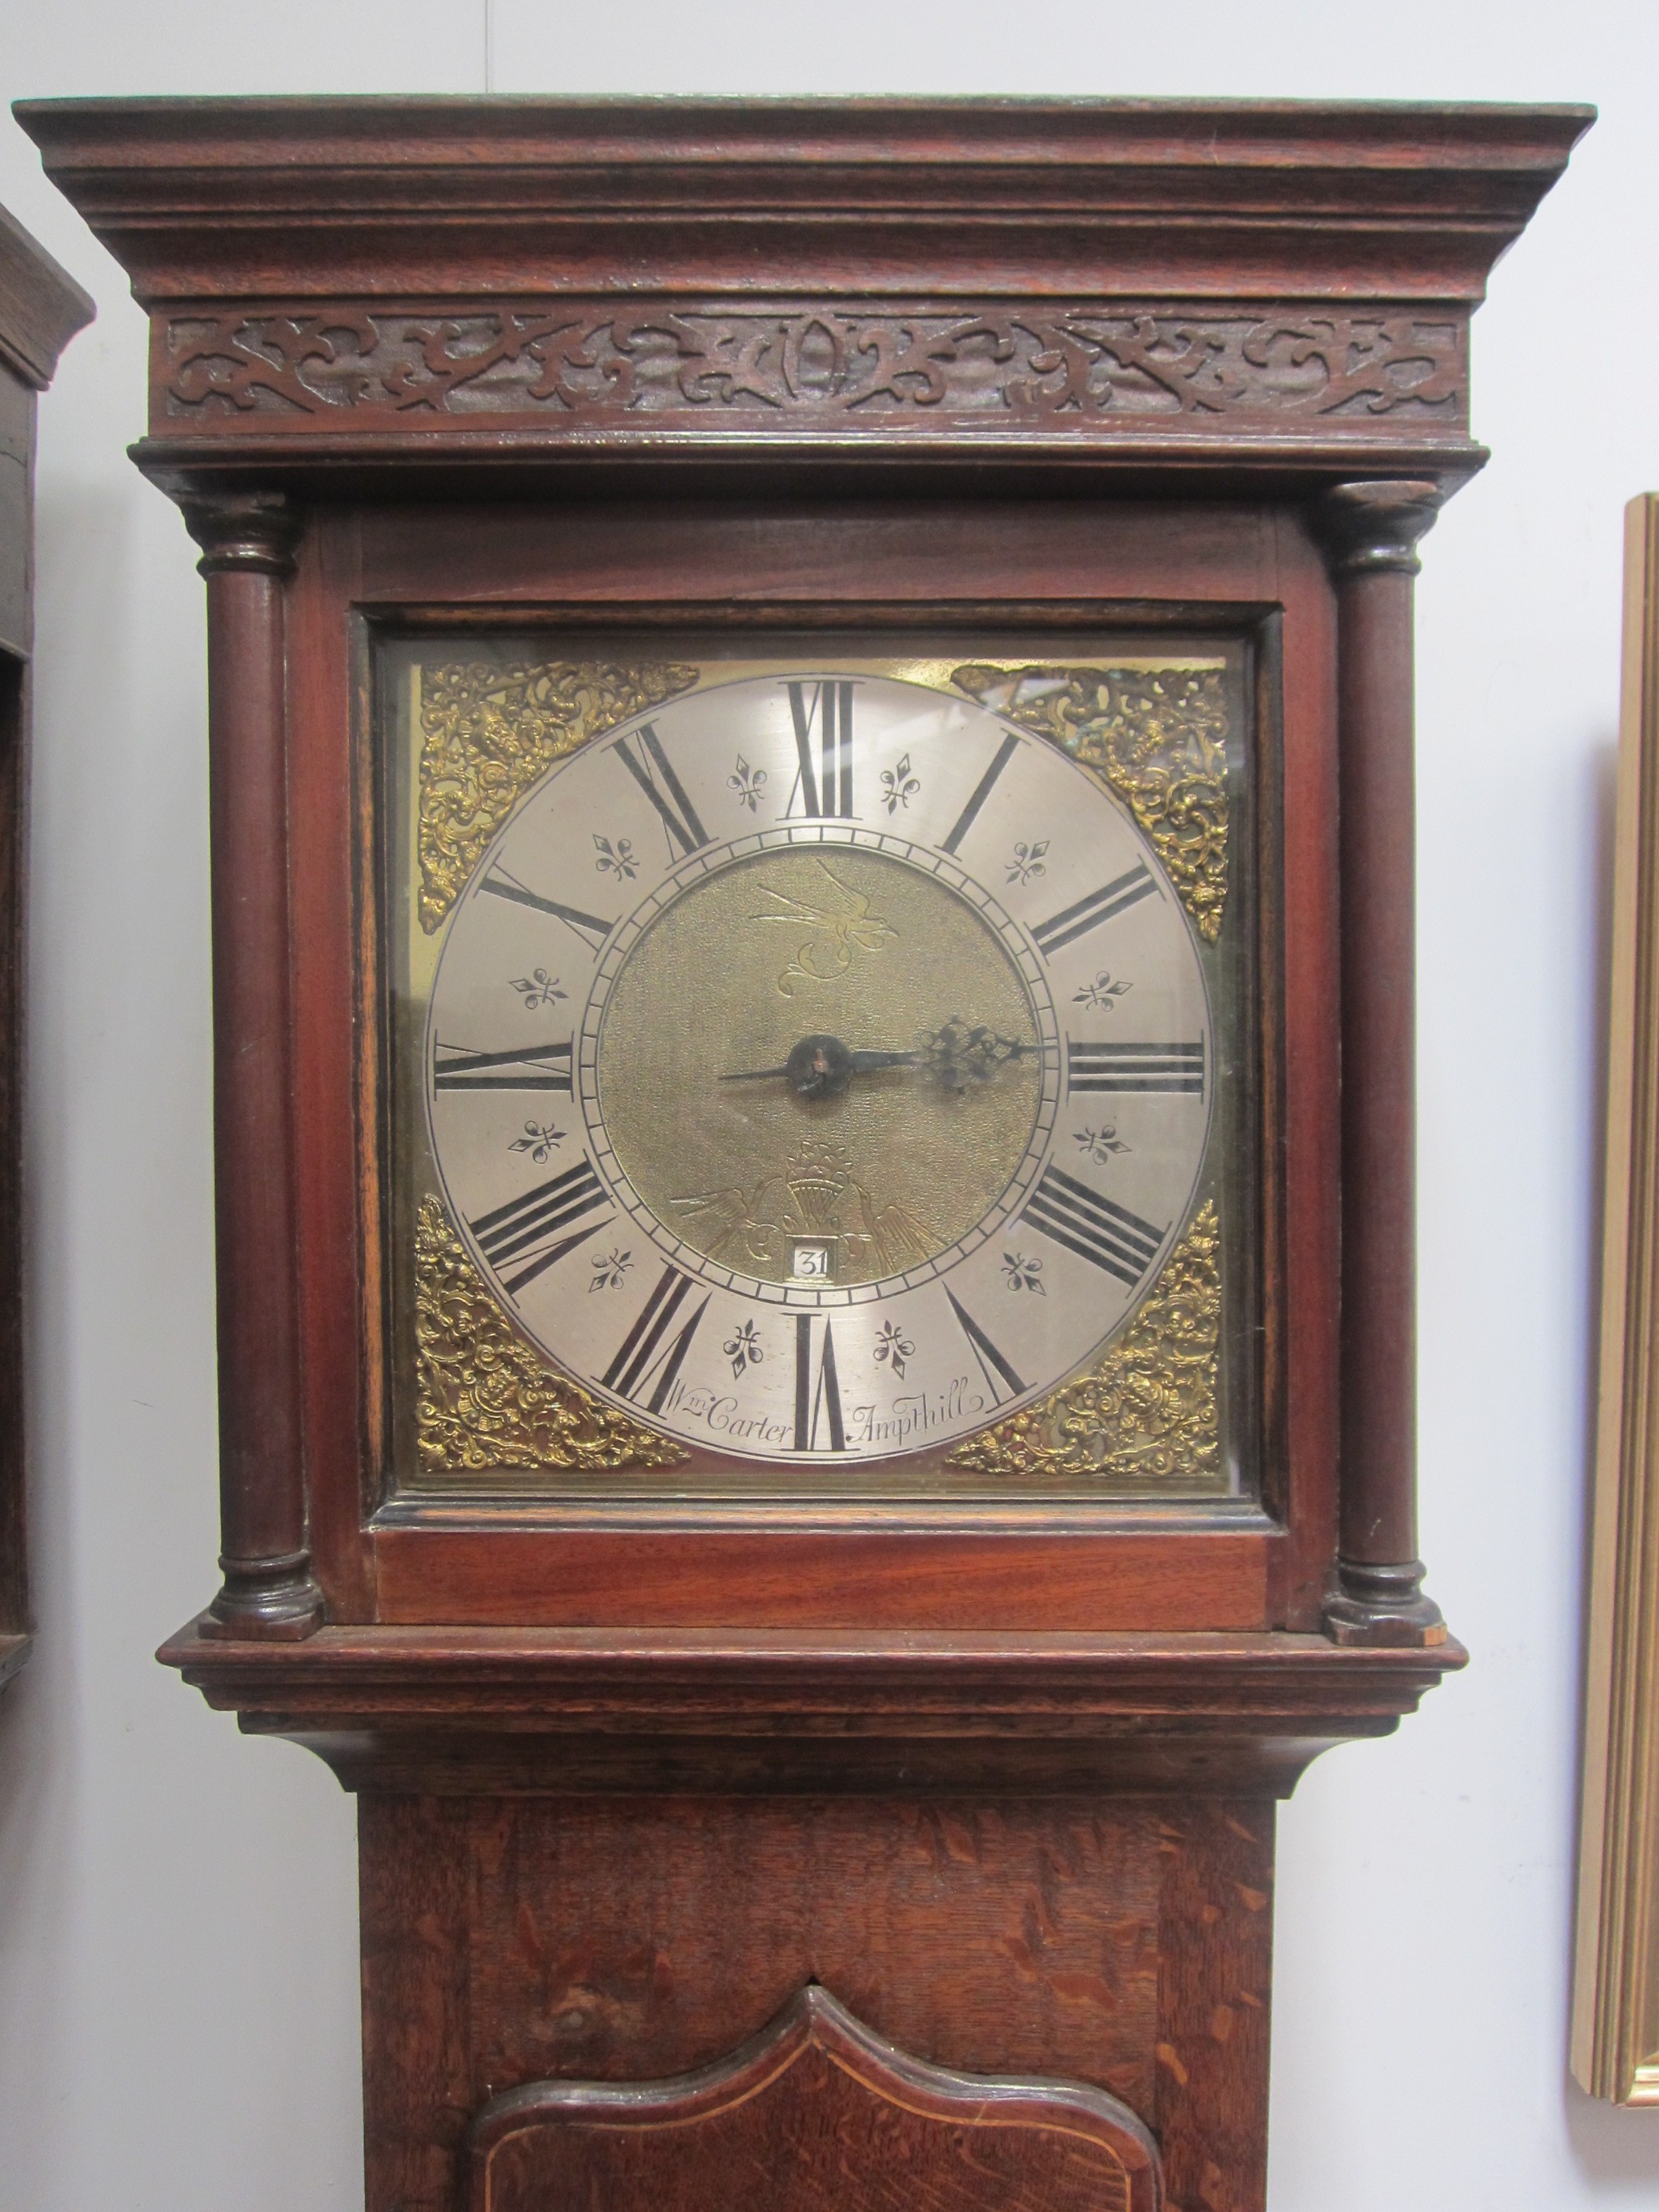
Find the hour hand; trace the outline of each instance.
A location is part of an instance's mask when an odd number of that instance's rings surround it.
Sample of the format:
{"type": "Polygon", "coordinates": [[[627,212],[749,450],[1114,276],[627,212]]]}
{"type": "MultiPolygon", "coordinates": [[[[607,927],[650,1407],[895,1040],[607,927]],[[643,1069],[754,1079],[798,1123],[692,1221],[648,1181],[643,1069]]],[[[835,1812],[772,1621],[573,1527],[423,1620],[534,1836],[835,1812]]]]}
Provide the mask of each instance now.
{"type": "Polygon", "coordinates": [[[947,1090],[958,1091],[990,1080],[1002,1065],[1038,1051],[1040,1047],[1005,1037],[985,1024],[971,1025],[955,1017],[911,1050],[852,1049],[834,1036],[816,1033],[799,1040],[782,1066],[725,1075],[720,1080],[729,1082],[786,1079],[797,1095],[807,1098],[834,1097],[846,1091],[854,1076],[899,1068],[916,1068],[947,1090]]]}
{"type": "Polygon", "coordinates": [[[850,1075],[917,1065],[924,1055],[916,1051],[849,1050],[835,1039],[815,1037],[802,1042],[813,1048],[797,1060],[799,1046],[786,1064],[769,1068],[723,1074],[718,1079],[725,1083],[789,1077],[800,1089],[808,1079],[830,1080],[843,1069],[850,1075]]]}
{"type": "Polygon", "coordinates": [[[798,1096],[809,1098],[835,1096],[844,1091],[861,1063],[893,1064],[878,1055],[854,1054],[841,1039],[826,1034],[814,1034],[799,1039],[781,1066],[724,1075],[720,1080],[729,1082],[785,1078],[798,1096]]]}

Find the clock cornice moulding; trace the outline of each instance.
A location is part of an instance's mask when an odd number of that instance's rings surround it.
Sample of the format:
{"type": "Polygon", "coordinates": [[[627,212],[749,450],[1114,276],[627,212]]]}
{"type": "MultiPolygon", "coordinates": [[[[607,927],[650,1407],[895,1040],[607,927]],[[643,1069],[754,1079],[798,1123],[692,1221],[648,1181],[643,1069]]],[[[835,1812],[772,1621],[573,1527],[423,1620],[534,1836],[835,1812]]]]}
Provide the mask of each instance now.
{"type": "Polygon", "coordinates": [[[1467,321],[1491,268],[1559,173],[1592,109],[1273,102],[365,100],[24,101],[15,109],[53,178],[128,271],[153,324],[150,434],[139,456],[155,472],[192,465],[407,465],[412,447],[455,464],[636,454],[732,457],[757,449],[841,464],[892,458],[1218,464],[1252,471],[1431,468],[1450,482],[1485,458],[1468,433],[1467,321]]]}
{"type": "Polygon", "coordinates": [[[59,356],[70,338],[94,319],[94,305],[90,296],[4,208],[0,208],[0,362],[38,392],[46,391],[55,374],[59,356]]]}

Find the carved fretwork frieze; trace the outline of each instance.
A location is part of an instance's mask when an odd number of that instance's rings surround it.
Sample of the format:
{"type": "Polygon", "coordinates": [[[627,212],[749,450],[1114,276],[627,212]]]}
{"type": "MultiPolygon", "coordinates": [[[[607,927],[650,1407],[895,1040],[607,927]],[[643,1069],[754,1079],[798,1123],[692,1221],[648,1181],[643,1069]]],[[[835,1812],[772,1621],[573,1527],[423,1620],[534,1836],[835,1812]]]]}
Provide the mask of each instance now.
{"type": "Polygon", "coordinates": [[[644,428],[723,420],[785,432],[939,420],[972,426],[1146,430],[1319,427],[1340,437],[1461,433],[1467,414],[1467,319],[1461,310],[1141,307],[1115,302],[863,307],[840,303],[649,303],[561,300],[403,309],[310,304],[176,315],[159,331],[155,429],[186,424],[216,434],[278,428],[463,428],[474,418],[514,417],[549,428],[644,428]]]}

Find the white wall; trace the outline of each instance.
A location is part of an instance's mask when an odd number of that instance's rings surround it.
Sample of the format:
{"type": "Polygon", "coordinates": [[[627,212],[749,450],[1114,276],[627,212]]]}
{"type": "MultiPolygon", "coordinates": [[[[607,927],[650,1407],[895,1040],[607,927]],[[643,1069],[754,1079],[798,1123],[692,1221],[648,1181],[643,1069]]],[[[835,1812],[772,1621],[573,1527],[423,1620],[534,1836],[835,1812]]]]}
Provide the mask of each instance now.
{"type": "MultiPolygon", "coordinates": [[[[1650,118],[1659,23],[1649,0],[1396,0],[1386,9],[1325,0],[1205,0],[1133,10],[1109,0],[841,0],[841,5],[599,8],[525,0],[290,0],[263,11],[167,0],[0,0],[0,94],[406,90],[1048,92],[1596,100],[1603,118],[1495,283],[1475,326],[1475,427],[1497,455],[1428,540],[1420,605],[1424,1543],[1435,1590],[1475,1661],[1389,1744],[1350,1747],[1318,1764],[1283,1817],[1274,2054],[1273,2212],[1386,2212],[1423,2201],[1484,2212],[1659,2206],[1659,2117],[1595,2107],[1566,2083],[1565,2057],[1608,769],[1615,736],[1621,504],[1658,482],[1658,146],[1650,118]]],[[[245,1743],[148,1655],[209,1593],[215,1547],[202,599],[179,520],[123,458],[143,424],[143,326],[116,269],[41,179],[32,147],[0,121],[0,197],[100,298],[43,408],[32,977],[33,1406],[39,1646],[0,1712],[0,2205],[13,2212],[344,2212],[359,2203],[353,1811],[321,1766],[287,1745],[245,1743]]]]}

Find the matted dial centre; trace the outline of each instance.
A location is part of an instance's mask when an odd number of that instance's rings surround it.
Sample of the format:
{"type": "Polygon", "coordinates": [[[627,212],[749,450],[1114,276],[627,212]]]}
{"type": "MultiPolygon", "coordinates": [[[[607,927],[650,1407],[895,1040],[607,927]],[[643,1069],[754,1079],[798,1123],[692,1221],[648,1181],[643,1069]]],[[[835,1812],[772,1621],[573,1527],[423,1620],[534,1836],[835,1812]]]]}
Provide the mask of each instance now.
{"type": "Polygon", "coordinates": [[[965,1237],[1001,1197],[1028,1152],[1042,1096],[1036,1018],[1026,985],[995,929],[968,901],[930,872],[896,856],[839,845],[755,854],[695,880],[642,930],[611,987],[597,1045],[597,1078],[605,1131],[618,1163],[644,1206],[675,1236],[714,1263],[771,1283],[798,1279],[798,1249],[806,1241],[828,1247],[827,1279],[839,1286],[875,1281],[922,1266],[965,1237]],[[959,1085],[938,1080],[937,1039],[952,1024],[986,1031],[1007,1050],[983,1080],[959,1085]]]}

